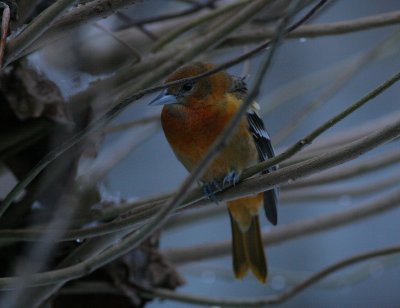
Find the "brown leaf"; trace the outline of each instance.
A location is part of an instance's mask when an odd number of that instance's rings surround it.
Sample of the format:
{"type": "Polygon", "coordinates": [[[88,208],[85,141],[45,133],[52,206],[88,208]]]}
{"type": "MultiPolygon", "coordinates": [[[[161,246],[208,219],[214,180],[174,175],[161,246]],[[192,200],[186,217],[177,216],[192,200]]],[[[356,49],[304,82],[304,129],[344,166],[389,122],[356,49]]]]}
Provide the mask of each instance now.
{"type": "Polygon", "coordinates": [[[159,244],[159,238],[160,234],[156,233],[138,247],[120,259],[108,266],[108,271],[112,279],[115,286],[125,294],[135,306],[140,307],[144,305],[148,299],[141,297],[140,291],[143,290],[157,288],[164,288],[173,290],[185,283],[184,280],[175,269],[164,257],[158,250],[159,244]]]}
{"type": "Polygon", "coordinates": [[[60,91],[55,83],[51,81],[45,76],[32,68],[23,61],[10,69],[0,77],[0,90],[2,91],[15,115],[21,120],[25,120],[31,118],[45,117],[59,123],[71,124],[72,122],[66,108],[65,101],[60,91]]]}

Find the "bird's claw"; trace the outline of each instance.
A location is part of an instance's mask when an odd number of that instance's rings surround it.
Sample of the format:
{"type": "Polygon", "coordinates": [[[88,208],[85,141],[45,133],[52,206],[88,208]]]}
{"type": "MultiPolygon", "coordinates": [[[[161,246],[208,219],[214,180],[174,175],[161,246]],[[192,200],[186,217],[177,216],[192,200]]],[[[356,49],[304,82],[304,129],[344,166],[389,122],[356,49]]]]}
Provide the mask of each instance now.
{"type": "Polygon", "coordinates": [[[231,185],[235,186],[236,182],[237,184],[240,178],[239,174],[234,170],[232,170],[224,177],[222,185],[223,187],[224,188],[231,185]]]}
{"type": "Polygon", "coordinates": [[[221,184],[219,181],[215,180],[212,181],[203,185],[203,191],[205,195],[206,195],[208,199],[218,204],[219,200],[216,198],[215,193],[222,190],[221,184]]]}

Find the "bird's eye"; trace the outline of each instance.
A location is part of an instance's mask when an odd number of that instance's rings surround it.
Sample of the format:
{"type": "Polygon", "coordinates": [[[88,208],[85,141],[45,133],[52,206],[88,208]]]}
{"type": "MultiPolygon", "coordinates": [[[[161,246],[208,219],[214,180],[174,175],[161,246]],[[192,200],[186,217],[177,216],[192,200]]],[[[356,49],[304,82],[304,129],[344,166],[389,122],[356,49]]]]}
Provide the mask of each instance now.
{"type": "Polygon", "coordinates": [[[193,83],[191,82],[189,82],[182,85],[182,90],[183,92],[187,92],[191,91],[193,87],[193,83]]]}

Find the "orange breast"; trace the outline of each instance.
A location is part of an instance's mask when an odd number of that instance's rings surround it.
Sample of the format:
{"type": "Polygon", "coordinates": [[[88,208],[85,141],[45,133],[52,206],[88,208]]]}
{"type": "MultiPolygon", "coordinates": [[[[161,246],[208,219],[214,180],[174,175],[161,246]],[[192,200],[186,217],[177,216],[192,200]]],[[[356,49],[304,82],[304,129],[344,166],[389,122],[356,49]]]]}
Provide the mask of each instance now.
{"type": "Polygon", "coordinates": [[[190,170],[192,166],[188,166],[185,161],[191,162],[190,165],[195,164],[201,160],[216,139],[222,131],[232,116],[232,114],[225,112],[219,112],[214,108],[192,110],[182,106],[176,105],[164,107],[161,117],[163,129],[168,141],[180,160],[183,160],[184,165],[190,170]]]}
{"type": "MultiPolygon", "coordinates": [[[[184,105],[170,105],[164,106],[161,117],[163,129],[168,140],[177,157],[190,172],[201,160],[235,114],[241,102],[227,95],[227,99],[220,104],[216,105],[209,105],[203,108],[189,108],[184,105]]],[[[209,182],[215,179],[221,179],[230,171],[235,170],[240,173],[244,168],[257,162],[258,156],[254,141],[248,128],[247,119],[244,117],[238,128],[211,165],[206,171],[201,179],[205,182],[209,182]]]]}

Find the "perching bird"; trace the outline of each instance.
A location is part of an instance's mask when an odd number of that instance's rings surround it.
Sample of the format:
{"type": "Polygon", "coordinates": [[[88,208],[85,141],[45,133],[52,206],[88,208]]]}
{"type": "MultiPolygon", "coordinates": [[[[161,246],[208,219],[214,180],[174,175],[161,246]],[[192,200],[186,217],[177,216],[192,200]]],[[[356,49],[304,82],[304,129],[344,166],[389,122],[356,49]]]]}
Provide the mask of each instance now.
{"type": "MultiPolygon", "coordinates": [[[[243,79],[230,75],[225,72],[220,72],[194,82],[188,82],[181,85],[170,87],[150,104],[155,105],[164,105],[161,116],[162,126],[166,137],[176,156],[186,168],[190,171],[199,163],[241,105],[247,93],[246,85],[243,79]]],[[[232,232],[233,267],[236,278],[243,278],[250,269],[260,282],[265,283],[268,271],[266,259],[261,238],[258,213],[259,209],[263,204],[268,219],[274,226],[277,222],[277,213],[278,189],[273,189],[260,194],[250,196],[227,202],[230,215],[232,232]]],[[[231,138],[206,171],[200,180],[208,197],[215,198],[214,191],[236,183],[241,173],[245,168],[274,156],[274,152],[263,122],[257,114],[257,105],[255,102],[250,108],[231,138]]],[[[182,67],[167,78],[168,82],[198,75],[212,69],[214,65],[206,63],[194,63],[182,67]]]]}

